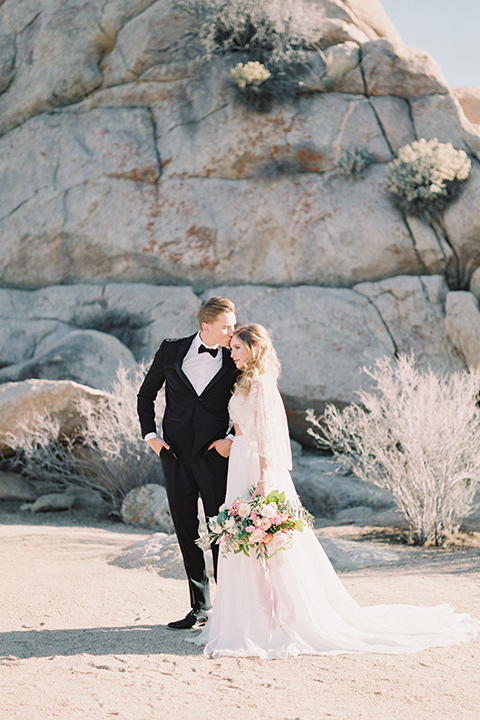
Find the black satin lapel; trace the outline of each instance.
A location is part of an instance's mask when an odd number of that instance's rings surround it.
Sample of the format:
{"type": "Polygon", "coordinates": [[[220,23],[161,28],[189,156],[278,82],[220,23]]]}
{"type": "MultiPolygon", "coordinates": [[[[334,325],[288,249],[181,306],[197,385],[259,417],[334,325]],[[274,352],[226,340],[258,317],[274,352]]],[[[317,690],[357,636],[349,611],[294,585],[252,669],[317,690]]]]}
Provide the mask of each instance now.
{"type": "Polygon", "coordinates": [[[177,354],[175,362],[175,369],[177,373],[182,380],[196,396],[197,394],[193,386],[188,378],[185,374],[182,369],[182,364],[185,357],[194,339],[195,335],[194,335],[187,338],[181,343],[179,348],[177,354]]]}
{"type": "Polygon", "coordinates": [[[230,350],[227,348],[222,348],[222,355],[223,359],[222,366],[217,373],[208,384],[202,392],[202,394],[207,391],[210,387],[218,381],[227,370],[228,366],[228,361],[230,358],[230,350]]]}

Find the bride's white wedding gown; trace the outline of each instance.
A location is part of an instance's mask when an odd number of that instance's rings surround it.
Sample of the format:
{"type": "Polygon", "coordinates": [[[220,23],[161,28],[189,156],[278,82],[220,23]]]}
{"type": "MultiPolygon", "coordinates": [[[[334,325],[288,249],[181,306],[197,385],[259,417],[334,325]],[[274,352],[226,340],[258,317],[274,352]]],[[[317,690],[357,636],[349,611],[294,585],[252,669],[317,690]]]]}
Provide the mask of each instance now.
{"type": "MultiPolygon", "coordinates": [[[[293,548],[279,552],[264,565],[252,555],[248,557],[241,553],[219,558],[217,592],[211,616],[200,634],[189,640],[205,646],[204,652],[215,657],[223,655],[277,658],[301,654],[380,653],[408,653],[432,646],[446,646],[474,638],[480,627],[480,623],[466,614],[456,614],[449,605],[422,607],[399,605],[383,605],[361,608],[346,591],[312,530],[306,529],[303,533],[295,532],[293,548]]],[[[229,404],[230,415],[242,434],[234,438],[229,463],[226,503],[230,504],[238,496],[249,499],[248,489],[260,478],[260,456],[266,459],[268,487],[285,491],[287,498],[294,499],[297,495],[289,472],[291,457],[286,418],[282,401],[272,375],[263,374],[254,382],[248,396],[234,395],[229,404]]]]}

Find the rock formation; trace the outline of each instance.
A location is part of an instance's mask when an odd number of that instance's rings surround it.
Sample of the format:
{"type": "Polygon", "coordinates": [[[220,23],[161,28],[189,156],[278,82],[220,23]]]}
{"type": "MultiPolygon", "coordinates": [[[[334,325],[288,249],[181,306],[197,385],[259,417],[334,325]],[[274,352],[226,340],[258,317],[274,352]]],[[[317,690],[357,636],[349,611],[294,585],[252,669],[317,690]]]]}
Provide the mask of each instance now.
{"type": "Polygon", "coordinates": [[[454,88],[453,93],[454,95],[460,103],[467,119],[474,125],[480,125],[480,88],[472,87],[463,87],[459,88],[454,88]]]}
{"type": "MultiPolygon", "coordinates": [[[[0,285],[15,288],[38,288],[53,284],[132,282],[209,287],[221,284],[315,285],[345,287],[398,275],[440,273],[479,238],[473,230],[478,215],[457,226],[456,215],[464,216],[472,198],[461,198],[452,210],[452,251],[427,225],[402,218],[385,192],[386,166],[400,146],[420,137],[450,141],[475,157],[474,177],[479,176],[480,135],[465,117],[433,59],[424,52],[404,47],[379,2],[310,0],[309,10],[316,43],[328,53],[348,53],[353,64],[341,91],[313,93],[275,105],[269,113],[253,113],[239,105],[228,72],[239,57],[218,57],[204,63],[185,40],[187,21],[172,0],[88,1],[78,7],[68,0],[23,3],[7,0],[0,6],[0,65],[3,69],[0,102],[0,171],[2,175],[0,285]],[[376,161],[358,183],[337,174],[337,160],[344,150],[360,145],[369,148],[376,161]]],[[[323,63],[317,51],[307,53],[306,85],[323,63]]]]}
{"type": "Polygon", "coordinates": [[[47,408],[51,417],[59,423],[59,436],[70,437],[81,428],[81,423],[77,409],[77,404],[82,398],[86,398],[94,402],[105,397],[105,393],[78,384],[70,381],[59,381],[31,379],[18,383],[7,383],[0,386],[0,454],[7,457],[14,453],[9,442],[8,434],[21,434],[24,426],[37,415],[42,415],[47,408]]]}
{"type": "MultiPolygon", "coordinates": [[[[0,287],[0,381],[37,376],[58,378],[64,352],[73,339],[107,333],[117,338],[115,357],[122,353],[129,361],[150,359],[162,338],[194,332],[200,300],[208,294],[227,293],[238,305],[239,321],[257,320],[271,328],[284,367],[281,383],[293,423],[301,423],[306,403],[320,409],[326,401],[351,402],[359,386],[368,387],[368,378],[359,372],[381,355],[414,350],[420,364],[450,371],[480,362],[479,317],[480,279],[480,130],[467,117],[436,63],[428,54],[405,46],[377,0],[306,0],[317,50],[307,50],[301,74],[302,94],[275,102],[267,113],[244,107],[228,72],[245,54],[218,55],[206,61],[188,38],[188,19],[174,0],[40,0],[36,3],[5,0],[0,6],[0,287]],[[386,190],[387,166],[401,147],[419,138],[435,138],[468,152],[473,170],[461,196],[446,209],[440,226],[400,213],[386,190]],[[372,153],[374,161],[357,180],[341,173],[338,162],[343,153],[360,145],[372,153]],[[321,91],[321,79],[334,64],[343,67],[342,81],[321,91]]],[[[106,380],[64,369],[60,372],[104,388],[106,380]]]]}

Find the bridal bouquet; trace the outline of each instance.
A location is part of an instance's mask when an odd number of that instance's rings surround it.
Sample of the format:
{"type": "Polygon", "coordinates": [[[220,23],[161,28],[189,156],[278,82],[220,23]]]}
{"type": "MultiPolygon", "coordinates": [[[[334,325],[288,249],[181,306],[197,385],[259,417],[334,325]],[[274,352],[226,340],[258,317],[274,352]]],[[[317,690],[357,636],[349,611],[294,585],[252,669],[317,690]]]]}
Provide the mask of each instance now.
{"type": "Polygon", "coordinates": [[[258,496],[249,501],[239,497],[229,506],[222,506],[218,515],[208,519],[207,526],[208,533],[197,540],[197,544],[204,549],[208,549],[212,543],[220,544],[223,557],[230,552],[238,553],[242,552],[249,557],[252,550],[256,553],[257,559],[268,560],[280,550],[288,549],[292,544],[294,531],[303,532],[304,525],[313,526],[313,518],[302,505],[286,501],[284,492],[272,491],[267,497],[258,496]]]}

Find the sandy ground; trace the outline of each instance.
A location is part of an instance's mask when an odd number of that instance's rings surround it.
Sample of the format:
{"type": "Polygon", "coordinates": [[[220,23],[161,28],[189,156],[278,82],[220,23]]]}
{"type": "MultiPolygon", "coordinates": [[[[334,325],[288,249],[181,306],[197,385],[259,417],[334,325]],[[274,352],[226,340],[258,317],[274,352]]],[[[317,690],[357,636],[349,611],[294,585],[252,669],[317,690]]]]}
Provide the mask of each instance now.
{"type": "MultiPolygon", "coordinates": [[[[106,521],[92,521],[77,513],[52,513],[33,517],[20,514],[12,503],[3,503],[0,512],[1,557],[0,720],[101,720],[114,717],[123,720],[195,719],[230,720],[249,718],[284,720],[354,719],[377,720],[480,720],[480,639],[453,647],[432,649],[405,656],[359,655],[300,657],[277,661],[224,658],[212,660],[184,640],[192,631],[169,631],[164,625],[188,611],[185,580],[160,577],[157,572],[143,568],[125,569],[110,563],[122,549],[149,535],[106,521]]],[[[478,549],[428,550],[394,546],[402,554],[399,564],[342,573],[342,582],[361,605],[400,602],[422,605],[449,603],[459,610],[480,618],[480,561],[478,549]]],[[[333,528],[331,534],[348,534],[348,530],[333,528]]]]}

